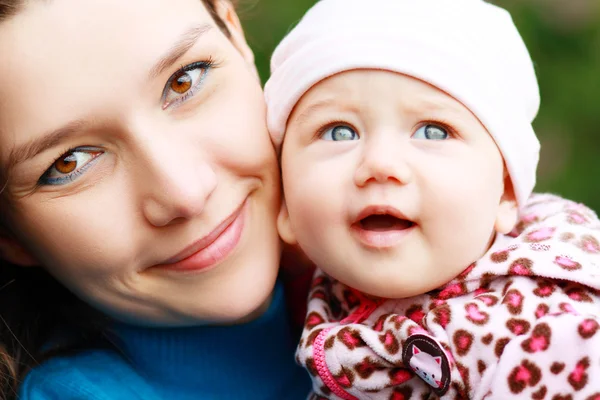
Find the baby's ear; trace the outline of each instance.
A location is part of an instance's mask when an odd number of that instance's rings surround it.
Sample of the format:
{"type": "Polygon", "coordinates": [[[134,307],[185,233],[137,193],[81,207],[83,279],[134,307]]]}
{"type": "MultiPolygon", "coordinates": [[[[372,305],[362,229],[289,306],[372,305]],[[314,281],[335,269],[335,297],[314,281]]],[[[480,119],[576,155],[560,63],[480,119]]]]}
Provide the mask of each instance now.
{"type": "Polygon", "coordinates": [[[518,222],[518,208],[512,182],[507,172],[505,172],[504,183],[504,192],[500,200],[497,216],[494,227],[495,227],[496,232],[503,234],[507,234],[511,232],[518,222]]]}
{"type": "Polygon", "coordinates": [[[290,245],[294,245],[297,244],[297,241],[291,226],[289,215],[286,204],[285,199],[283,199],[277,220],[277,227],[279,235],[284,242],[290,245]]]}
{"type": "Polygon", "coordinates": [[[19,266],[25,267],[38,266],[39,264],[29,251],[24,248],[14,237],[1,228],[0,229],[0,259],[19,266]]]}

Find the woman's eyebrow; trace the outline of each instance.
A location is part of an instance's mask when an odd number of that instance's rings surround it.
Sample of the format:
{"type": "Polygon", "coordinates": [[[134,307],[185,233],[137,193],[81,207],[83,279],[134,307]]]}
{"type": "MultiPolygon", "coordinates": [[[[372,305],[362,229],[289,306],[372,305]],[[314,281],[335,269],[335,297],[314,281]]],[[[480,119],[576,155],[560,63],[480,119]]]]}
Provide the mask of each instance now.
{"type": "Polygon", "coordinates": [[[13,148],[9,154],[7,163],[4,169],[5,171],[9,171],[16,165],[35,156],[46,149],[54,147],[71,136],[76,132],[85,129],[89,122],[82,120],[75,120],[63,126],[13,148]]]}
{"type": "Polygon", "coordinates": [[[200,25],[194,26],[186,30],[164,55],[163,54],[151,69],[149,75],[150,79],[154,79],[171,66],[191,48],[203,34],[210,30],[213,27],[207,23],[200,25]]]}

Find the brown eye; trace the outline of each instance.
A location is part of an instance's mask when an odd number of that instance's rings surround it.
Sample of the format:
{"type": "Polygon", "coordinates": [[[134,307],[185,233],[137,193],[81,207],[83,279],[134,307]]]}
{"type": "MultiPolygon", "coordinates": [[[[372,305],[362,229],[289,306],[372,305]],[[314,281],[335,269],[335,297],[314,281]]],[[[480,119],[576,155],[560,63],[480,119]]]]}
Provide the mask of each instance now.
{"type": "Polygon", "coordinates": [[[63,156],[58,160],[53,165],[56,170],[61,173],[66,174],[73,172],[77,166],[77,157],[71,152],[63,156]]]}
{"type": "Polygon", "coordinates": [[[193,80],[188,72],[183,71],[175,76],[170,85],[170,89],[177,93],[182,94],[186,92],[191,89],[193,80]]]}
{"type": "Polygon", "coordinates": [[[195,95],[200,88],[205,76],[213,66],[212,61],[199,61],[183,67],[172,75],[166,83],[163,91],[162,100],[162,108],[164,109],[183,103],[189,98],[195,95]]]}
{"type": "Polygon", "coordinates": [[[39,185],[59,185],[67,183],[75,179],[93,165],[92,161],[104,154],[103,150],[95,148],[81,147],[69,151],[60,156],[44,173],[39,180],[39,185]]]}

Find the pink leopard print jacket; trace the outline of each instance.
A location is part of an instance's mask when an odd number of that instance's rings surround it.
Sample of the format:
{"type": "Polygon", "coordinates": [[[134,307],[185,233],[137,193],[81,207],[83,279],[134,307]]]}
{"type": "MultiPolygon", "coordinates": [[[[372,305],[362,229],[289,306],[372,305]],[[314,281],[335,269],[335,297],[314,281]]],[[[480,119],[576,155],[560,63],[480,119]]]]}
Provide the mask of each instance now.
{"type": "Polygon", "coordinates": [[[600,223],[594,212],[584,206],[555,196],[537,194],[530,199],[519,225],[511,236],[499,236],[487,254],[442,288],[417,297],[397,300],[385,300],[369,298],[317,271],[309,296],[308,312],[302,337],[297,350],[297,361],[307,369],[313,379],[313,399],[469,399],[600,400],[600,223]]]}

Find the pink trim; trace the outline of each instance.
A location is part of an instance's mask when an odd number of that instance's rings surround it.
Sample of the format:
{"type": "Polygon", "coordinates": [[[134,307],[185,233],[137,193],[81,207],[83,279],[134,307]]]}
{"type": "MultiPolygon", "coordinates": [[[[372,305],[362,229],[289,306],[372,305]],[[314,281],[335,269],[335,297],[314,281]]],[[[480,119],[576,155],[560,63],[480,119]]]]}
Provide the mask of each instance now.
{"type": "Polygon", "coordinates": [[[339,322],[343,325],[353,323],[361,323],[371,315],[385,300],[383,299],[372,299],[368,298],[360,292],[354,289],[350,288],[350,289],[355,295],[359,299],[360,305],[352,312],[346,317],[339,322]]]}
{"type": "Polygon", "coordinates": [[[316,368],[320,377],[328,388],[337,396],[345,400],[358,400],[358,399],[345,391],[338,383],[328,369],[325,356],[325,338],[327,334],[332,328],[326,328],[321,331],[313,343],[313,355],[316,368]]]}

